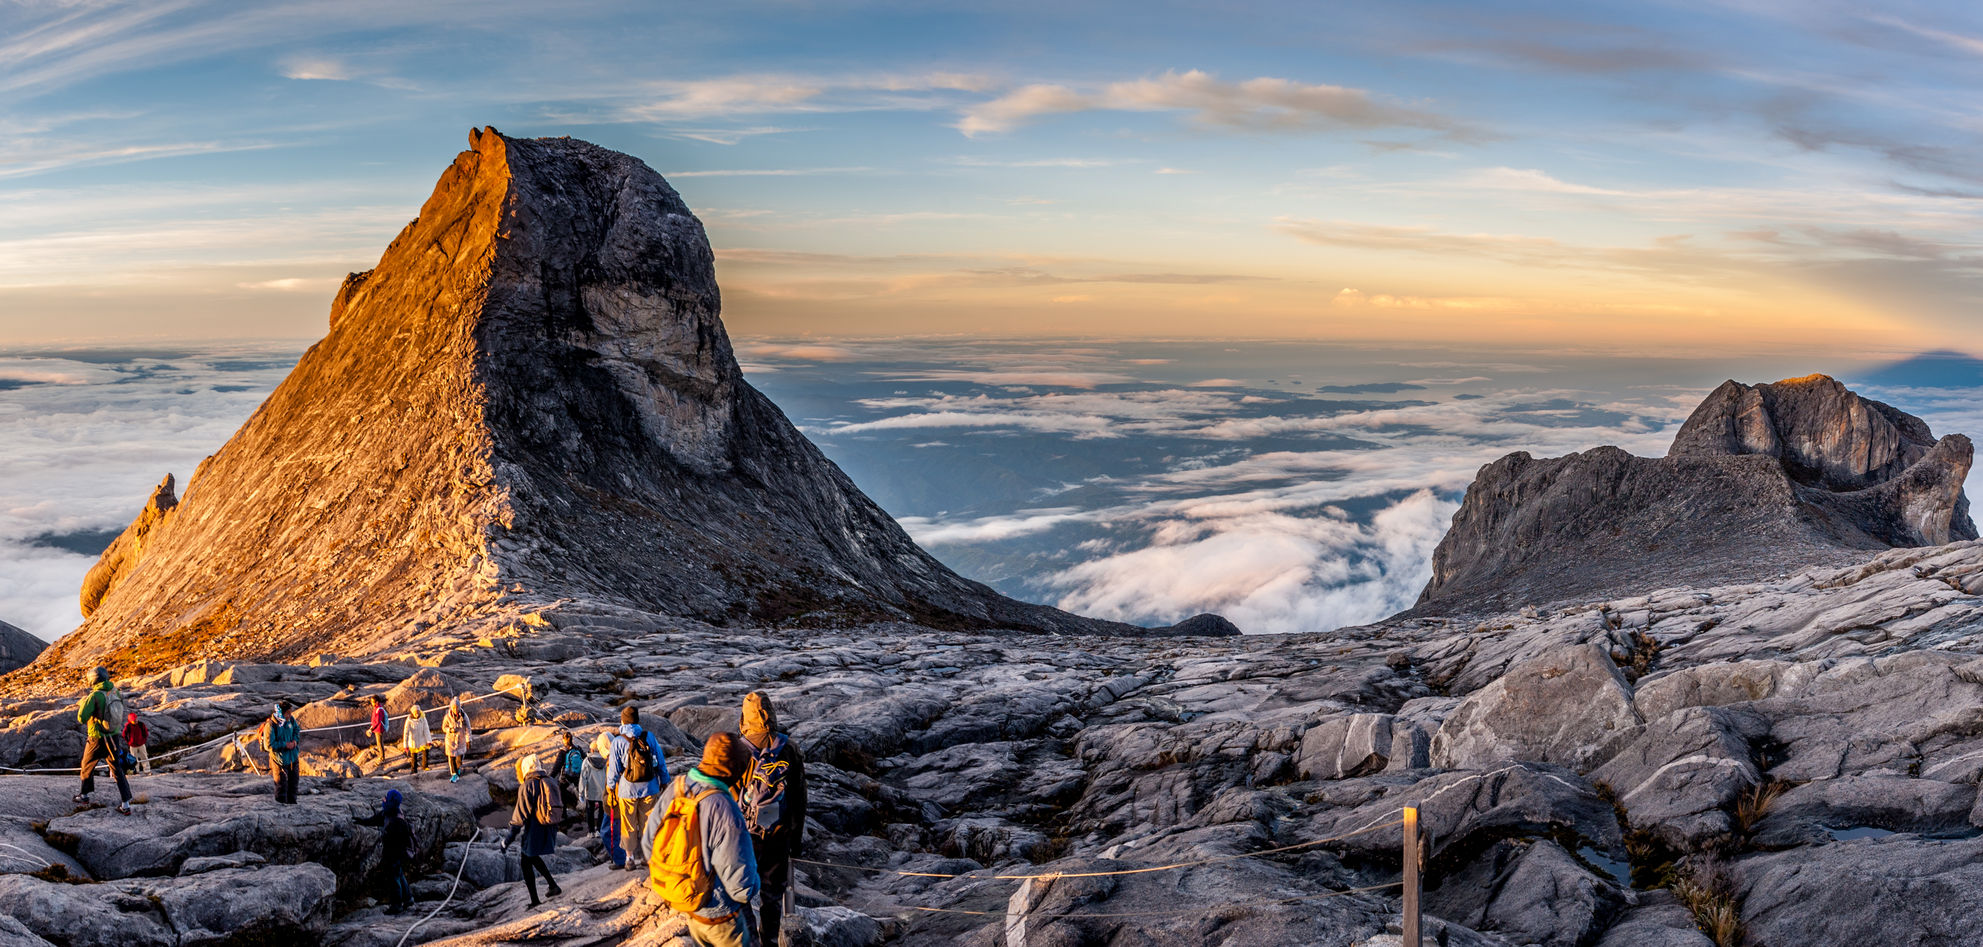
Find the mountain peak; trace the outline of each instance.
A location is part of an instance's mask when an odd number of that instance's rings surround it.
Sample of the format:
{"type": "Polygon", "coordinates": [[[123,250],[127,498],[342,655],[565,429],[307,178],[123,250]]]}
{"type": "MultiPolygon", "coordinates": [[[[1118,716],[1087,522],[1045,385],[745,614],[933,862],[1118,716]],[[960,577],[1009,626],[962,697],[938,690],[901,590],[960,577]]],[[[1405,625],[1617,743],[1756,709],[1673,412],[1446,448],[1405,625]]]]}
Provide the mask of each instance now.
{"type": "Polygon", "coordinates": [[[350,276],[335,296],[329,330],[228,443],[206,461],[167,514],[132,525],[143,541],[115,566],[84,625],[49,649],[38,665],[153,670],[204,657],[284,659],[324,650],[362,656],[401,644],[424,628],[571,600],[596,601],[719,624],[837,624],[906,619],[940,627],[1119,632],[1142,630],[1014,601],[955,574],[918,547],[743,378],[722,323],[712,254],[701,224],[664,179],[637,159],[577,139],[513,139],[485,127],[442,174],[432,194],[371,270],[350,276]]]}

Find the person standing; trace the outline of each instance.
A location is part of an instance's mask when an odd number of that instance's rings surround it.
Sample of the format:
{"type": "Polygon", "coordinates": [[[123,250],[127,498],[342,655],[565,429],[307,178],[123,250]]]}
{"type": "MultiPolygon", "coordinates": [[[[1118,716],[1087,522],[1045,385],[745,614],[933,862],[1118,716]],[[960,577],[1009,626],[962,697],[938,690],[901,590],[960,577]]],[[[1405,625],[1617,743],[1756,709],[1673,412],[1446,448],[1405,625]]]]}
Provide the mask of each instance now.
{"type": "Polygon", "coordinates": [[[753,691],[744,698],[741,716],[741,733],[751,760],[740,784],[738,798],[751,839],[762,888],[759,931],[764,945],[777,945],[788,893],[792,858],[799,857],[807,811],[807,789],[803,751],[785,734],[778,731],[778,720],[766,693],[753,691]]]}
{"type": "Polygon", "coordinates": [[[707,741],[701,761],[685,775],[672,781],[656,805],[660,818],[649,878],[650,887],[674,909],[689,915],[688,935],[700,947],[753,947],[761,942],[753,935],[749,906],[761,893],[760,877],[744,816],[733,797],[752,759],[742,740],[733,733],[717,733],[707,741]]]}
{"type": "Polygon", "coordinates": [[[95,782],[94,773],[97,762],[101,760],[108,765],[120,793],[119,814],[131,814],[131,792],[115,739],[117,711],[122,702],[117,696],[107,668],[97,667],[91,673],[91,689],[78,704],[77,722],[86,726],[86,739],[80,767],[80,788],[72,801],[80,806],[88,806],[95,782]]]}
{"type": "Polygon", "coordinates": [[[367,732],[374,740],[378,768],[383,770],[387,761],[384,749],[384,742],[387,730],[388,718],[384,698],[380,695],[373,695],[370,699],[371,706],[369,723],[367,732]]]}
{"type": "Polygon", "coordinates": [[[585,757],[578,783],[578,798],[583,807],[588,832],[598,832],[601,826],[604,804],[606,800],[606,756],[610,751],[611,735],[601,733],[593,745],[593,753],[585,757]]]}
{"type": "Polygon", "coordinates": [[[398,789],[389,789],[385,795],[379,812],[368,818],[357,820],[357,825],[381,828],[382,854],[380,868],[388,884],[391,905],[384,913],[388,915],[401,915],[412,902],[412,895],[405,873],[406,866],[411,859],[413,838],[411,827],[401,815],[402,795],[398,789]]]}
{"type": "Polygon", "coordinates": [[[521,871],[533,908],[541,906],[535,877],[540,873],[547,884],[546,897],[556,897],[563,893],[542,857],[553,853],[557,840],[557,825],[563,820],[558,787],[541,772],[540,762],[535,754],[527,754],[518,761],[519,786],[508,834],[502,844],[504,853],[513,842],[522,834],[521,871]]]}
{"type": "Polygon", "coordinates": [[[289,701],[285,699],[278,702],[275,712],[262,725],[261,739],[268,753],[275,786],[275,798],[278,803],[292,805],[297,803],[297,791],[299,771],[301,728],[293,718],[289,701]]]}
{"type": "Polygon", "coordinates": [[[462,771],[462,759],[467,753],[471,730],[468,718],[457,695],[452,699],[443,719],[443,748],[447,758],[451,782],[458,782],[462,771]]]}
{"type": "Polygon", "coordinates": [[[402,746],[407,754],[412,772],[417,774],[424,768],[432,741],[431,729],[426,719],[424,712],[416,700],[410,708],[402,732],[402,746]]]}
{"type": "Polygon", "coordinates": [[[626,869],[636,870],[645,865],[647,856],[652,846],[654,829],[649,822],[663,784],[668,778],[664,755],[658,741],[640,726],[638,709],[630,705],[622,709],[622,726],[612,742],[607,774],[608,785],[617,798],[621,846],[626,850],[626,869]]]}
{"type": "Polygon", "coordinates": [[[148,729],[136,712],[129,712],[123,728],[123,739],[135,762],[136,772],[149,775],[151,771],[147,746],[148,740],[148,729]]]}

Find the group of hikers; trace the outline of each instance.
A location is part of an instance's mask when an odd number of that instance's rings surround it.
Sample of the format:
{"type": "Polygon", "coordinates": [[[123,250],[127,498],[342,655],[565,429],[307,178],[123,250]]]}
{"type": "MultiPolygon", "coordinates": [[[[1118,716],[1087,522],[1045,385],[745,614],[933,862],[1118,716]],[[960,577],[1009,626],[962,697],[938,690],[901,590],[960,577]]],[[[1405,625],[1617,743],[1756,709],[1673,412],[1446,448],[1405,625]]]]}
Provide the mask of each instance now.
{"type": "MultiPolygon", "coordinates": [[[[781,731],[767,695],[752,691],[742,702],[737,732],[717,732],[706,741],[698,764],[671,779],[661,742],[642,726],[637,707],[624,707],[618,729],[598,734],[587,753],[566,729],[555,755],[526,754],[517,762],[518,790],[503,851],[520,840],[521,873],[533,907],[541,904],[537,880],[543,878],[546,898],[562,892],[544,858],[555,852],[561,830],[582,818],[615,869],[647,872],[649,885],[673,909],[688,915],[690,939],[706,947],[753,947],[778,943],[788,896],[792,860],[799,852],[807,809],[804,755],[781,731]]],[[[150,770],[147,729],[137,714],[126,710],[106,668],[95,668],[76,715],[86,731],[77,804],[89,806],[98,764],[107,764],[121,795],[118,812],[130,814],[132,798],[127,773],[150,770]]],[[[358,824],[379,828],[389,905],[386,914],[402,914],[413,901],[406,873],[416,846],[400,789],[388,790],[378,812],[358,824]]],[[[268,754],[277,803],[296,804],[302,730],[289,701],[281,700],[256,733],[268,754]]],[[[472,728],[457,696],[442,717],[443,745],[452,782],[461,777],[472,728]]],[[[417,704],[408,710],[400,742],[415,773],[421,772],[433,741],[426,715],[417,704]]],[[[367,732],[384,767],[388,718],[383,697],[373,696],[367,732]]]]}
{"type": "MultiPolygon", "coordinates": [[[[799,854],[807,808],[803,752],[779,727],[768,697],[753,691],[742,703],[738,732],[717,732],[706,741],[698,764],[671,779],[661,743],[642,726],[637,707],[623,708],[618,730],[597,735],[589,754],[565,730],[559,750],[545,758],[527,753],[516,763],[519,782],[503,850],[518,842],[522,878],[533,908],[542,904],[537,880],[544,881],[543,898],[563,893],[545,859],[556,851],[562,827],[578,820],[577,807],[583,806],[586,831],[599,833],[604,853],[615,869],[647,872],[649,886],[672,908],[688,916],[690,939],[705,947],[753,947],[778,943],[786,907],[792,861],[799,854]]],[[[379,812],[359,823],[380,828],[391,915],[404,912],[412,900],[404,872],[412,856],[413,836],[400,812],[404,800],[398,790],[389,790],[379,812]]]]}

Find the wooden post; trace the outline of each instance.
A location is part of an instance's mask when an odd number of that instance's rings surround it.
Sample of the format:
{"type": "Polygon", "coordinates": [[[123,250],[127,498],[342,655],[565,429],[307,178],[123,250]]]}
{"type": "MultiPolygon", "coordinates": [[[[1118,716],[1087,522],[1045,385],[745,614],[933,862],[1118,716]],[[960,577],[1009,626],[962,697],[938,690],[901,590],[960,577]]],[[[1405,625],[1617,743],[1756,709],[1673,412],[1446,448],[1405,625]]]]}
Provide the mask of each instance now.
{"type": "Polygon", "coordinates": [[[1415,807],[1405,807],[1403,811],[1402,947],[1422,947],[1420,906],[1421,884],[1421,847],[1419,834],[1418,811],[1415,807]]]}

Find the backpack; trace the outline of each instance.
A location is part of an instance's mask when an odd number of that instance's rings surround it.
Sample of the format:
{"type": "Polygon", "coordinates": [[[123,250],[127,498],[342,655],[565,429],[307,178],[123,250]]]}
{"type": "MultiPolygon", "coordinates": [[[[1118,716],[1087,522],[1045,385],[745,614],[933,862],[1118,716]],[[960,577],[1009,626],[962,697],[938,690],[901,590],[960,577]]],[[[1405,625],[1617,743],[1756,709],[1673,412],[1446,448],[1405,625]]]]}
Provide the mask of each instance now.
{"type": "Polygon", "coordinates": [[[644,731],[637,736],[629,738],[629,747],[622,779],[632,783],[646,783],[655,779],[657,769],[653,751],[644,731]]]}
{"type": "Polygon", "coordinates": [[[562,823],[564,818],[561,792],[550,785],[541,774],[531,778],[544,782],[544,791],[538,795],[532,816],[540,825],[555,826],[562,823]]]}
{"type": "Polygon", "coordinates": [[[717,791],[706,787],[691,796],[686,776],[677,778],[674,788],[675,796],[668,806],[656,831],[654,845],[649,863],[649,887],[664,900],[672,910],[690,914],[704,906],[713,887],[704,856],[701,829],[697,813],[699,801],[717,791]]]}
{"type": "Polygon", "coordinates": [[[566,775],[575,776],[581,773],[585,757],[583,750],[575,746],[563,754],[563,771],[566,775]]]}
{"type": "Polygon", "coordinates": [[[768,837],[780,824],[784,815],[784,800],[789,762],[780,758],[787,741],[783,735],[777,735],[768,748],[754,752],[750,767],[743,781],[742,811],[751,834],[760,838],[768,837]]]}

